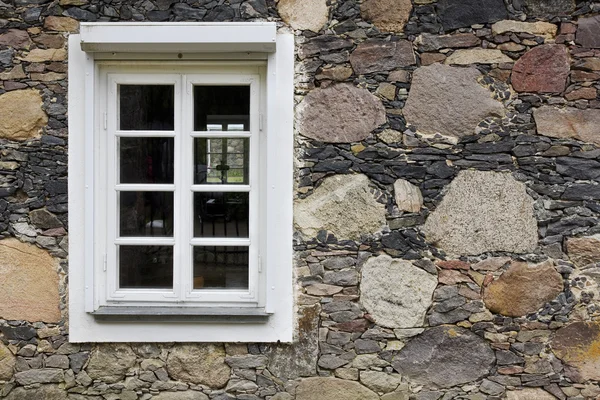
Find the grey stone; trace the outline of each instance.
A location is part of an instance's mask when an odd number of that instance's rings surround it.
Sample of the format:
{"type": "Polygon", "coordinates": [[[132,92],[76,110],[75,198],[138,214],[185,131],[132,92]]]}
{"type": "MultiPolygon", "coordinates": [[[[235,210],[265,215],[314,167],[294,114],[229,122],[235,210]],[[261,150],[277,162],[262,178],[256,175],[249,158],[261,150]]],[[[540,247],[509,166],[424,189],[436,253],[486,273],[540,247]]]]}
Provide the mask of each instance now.
{"type": "Polygon", "coordinates": [[[320,307],[318,304],[308,307],[303,307],[299,309],[298,324],[298,337],[296,342],[292,345],[284,344],[270,345],[266,354],[269,358],[268,369],[272,375],[280,379],[295,379],[302,376],[310,376],[316,374],[316,368],[319,351],[319,340],[318,336],[320,307]]]}
{"type": "Polygon", "coordinates": [[[386,255],[381,256],[369,258],[362,269],[362,280],[360,285],[361,293],[361,302],[378,325],[390,328],[410,328],[423,326],[425,312],[431,304],[433,291],[437,285],[437,277],[426,272],[407,261],[394,259],[386,255]]]}
{"type": "Polygon", "coordinates": [[[425,392],[420,392],[415,395],[415,400],[436,400],[440,399],[443,395],[445,393],[438,391],[423,391],[425,392]]]}
{"type": "Polygon", "coordinates": [[[451,311],[465,304],[467,300],[461,296],[456,296],[445,300],[435,305],[433,309],[437,312],[444,313],[451,311]]]}
{"type": "Polygon", "coordinates": [[[344,286],[352,286],[358,284],[358,272],[354,270],[344,270],[342,271],[329,271],[325,272],[323,282],[327,284],[337,285],[344,286]]]}
{"type": "Polygon", "coordinates": [[[35,388],[26,389],[22,387],[17,387],[12,390],[4,400],[68,400],[67,391],[55,385],[42,385],[35,388]]]}
{"type": "Polygon", "coordinates": [[[316,237],[319,231],[324,230],[331,232],[339,239],[358,240],[362,234],[376,233],[385,223],[385,206],[377,201],[371,191],[368,177],[359,173],[354,175],[337,175],[326,178],[318,188],[309,196],[305,199],[298,200],[295,205],[294,216],[295,222],[300,231],[307,237],[316,237]]]}
{"type": "Polygon", "coordinates": [[[463,0],[459,1],[451,0],[440,0],[437,4],[439,14],[443,27],[447,31],[463,27],[468,27],[474,24],[487,23],[495,22],[507,18],[508,14],[505,6],[503,0],[463,0]]]}
{"type": "Polygon", "coordinates": [[[576,39],[577,43],[585,47],[590,48],[600,48],[600,40],[599,36],[600,32],[600,16],[596,16],[586,17],[579,18],[578,22],[578,26],[576,35],[576,39]]]}
{"type": "Polygon", "coordinates": [[[351,84],[345,83],[339,83],[323,89],[319,88],[310,92],[296,108],[296,127],[301,134],[308,137],[322,142],[341,143],[356,142],[364,139],[377,127],[386,122],[385,110],[380,100],[365,89],[358,88],[351,84]]]}
{"type": "Polygon", "coordinates": [[[446,388],[474,381],[488,374],[495,361],[494,353],[483,339],[463,328],[447,326],[429,328],[423,333],[410,341],[406,345],[392,360],[392,365],[399,373],[415,383],[436,387],[446,388]]]}
{"type": "Polygon", "coordinates": [[[526,193],[525,185],[515,180],[510,173],[502,173],[486,171],[474,171],[462,170],[452,182],[442,201],[434,212],[427,219],[423,229],[428,240],[448,253],[456,255],[469,254],[473,255],[494,251],[503,251],[521,253],[535,249],[538,237],[537,224],[533,211],[533,199],[526,193]]]}
{"type": "Polygon", "coordinates": [[[340,357],[335,355],[326,354],[319,357],[318,364],[319,367],[327,369],[335,369],[343,366],[349,363],[349,361],[340,357]]]}
{"type": "Polygon", "coordinates": [[[428,317],[428,322],[430,326],[436,326],[446,324],[453,324],[460,321],[466,320],[471,314],[471,312],[459,308],[451,311],[442,313],[438,312],[432,312],[428,317]]]}
{"type": "Polygon", "coordinates": [[[480,44],[481,40],[472,33],[461,33],[450,35],[437,35],[426,33],[424,33],[417,37],[415,42],[421,51],[427,52],[431,52],[446,48],[468,48],[480,44]]]}
{"type": "Polygon", "coordinates": [[[225,362],[232,368],[265,368],[268,360],[266,356],[252,355],[239,355],[237,356],[229,356],[225,358],[225,362]]]}
{"type": "Polygon", "coordinates": [[[230,376],[230,368],[225,362],[225,351],[222,345],[212,344],[193,345],[189,344],[179,344],[172,348],[167,359],[167,368],[170,376],[176,379],[197,384],[202,384],[214,388],[221,388],[225,386],[230,376]]]}
{"type": "Polygon", "coordinates": [[[481,384],[480,387],[480,391],[486,394],[493,396],[497,396],[502,394],[505,390],[505,388],[501,385],[487,379],[484,379],[481,384]]]}
{"type": "Polygon", "coordinates": [[[496,353],[497,365],[502,365],[521,364],[525,362],[524,358],[517,355],[511,351],[501,350],[497,350],[496,353]]]}
{"type": "Polygon", "coordinates": [[[103,344],[98,346],[96,350],[92,352],[89,363],[87,367],[87,373],[93,379],[98,379],[108,383],[115,383],[123,379],[128,371],[135,363],[136,358],[130,346],[125,344],[103,344]]]}
{"type": "Polygon", "coordinates": [[[152,400],[208,400],[208,396],[198,391],[189,390],[184,392],[163,392],[156,395],[152,397],[152,400]]]}
{"type": "Polygon", "coordinates": [[[69,367],[69,357],[65,355],[52,355],[48,357],[47,357],[45,362],[45,366],[49,368],[53,368],[68,369],[69,367]]]}
{"type": "Polygon", "coordinates": [[[382,393],[388,393],[394,391],[401,383],[401,376],[397,374],[389,374],[384,372],[370,371],[360,371],[360,379],[361,383],[367,387],[375,392],[382,393]]]}
{"type": "Polygon", "coordinates": [[[379,345],[377,341],[371,340],[357,339],[354,343],[355,347],[355,351],[359,354],[376,353],[380,351],[381,351],[381,347],[379,345]]]}
{"type": "Polygon", "coordinates": [[[490,91],[479,84],[477,80],[482,74],[475,68],[460,68],[437,64],[419,68],[414,72],[412,84],[408,99],[403,110],[404,115],[408,123],[416,127],[418,131],[427,134],[439,133],[455,137],[460,137],[474,134],[478,124],[487,117],[504,115],[504,108],[501,103],[493,99],[490,91]],[[453,103],[453,108],[447,105],[453,103]],[[469,110],[468,114],[462,110],[469,110]]]}
{"type": "Polygon", "coordinates": [[[63,226],[62,222],[52,213],[45,209],[38,209],[30,212],[29,217],[32,224],[40,228],[45,229],[58,228],[63,226]]]}
{"type": "Polygon", "coordinates": [[[350,62],[356,74],[367,74],[375,72],[391,71],[400,67],[406,67],[415,64],[415,57],[411,42],[404,40],[392,41],[373,40],[360,43],[350,56],[350,62]]]}
{"type": "Polygon", "coordinates": [[[356,265],[356,260],[352,257],[332,257],[328,258],[321,263],[325,269],[330,269],[334,269],[333,270],[346,268],[356,265]]]}
{"type": "Polygon", "coordinates": [[[533,113],[537,129],[537,133],[549,137],[564,139],[575,139],[594,144],[600,145],[600,135],[598,135],[596,127],[600,124],[600,110],[592,109],[581,110],[569,107],[562,109],[549,106],[543,106],[535,109],[533,113]]]}
{"type": "Polygon", "coordinates": [[[338,400],[379,400],[379,396],[375,393],[356,382],[334,378],[315,377],[311,378],[302,379],[296,389],[296,400],[329,400],[333,399],[338,400]]]}
{"type": "Polygon", "coordinates": [[[59,383],[64,381],[64,374],[63,370],[55,368],[43,368],[41,369],[33,369],[26,371],[19,372],[15,373],[14,378],[19,384],[24,386],[29,385],[41,383],[59,383]]]}
{"type": "Polygon", "coordinates": [[[522,0],[525,7],[525,11],[528,17],[537,18],[550,19],[555,16],[561,16],[568,15],[574,11],[575,7],[575,0],[522,0]]]}
{"type": "Polygon", "coordinates": [[[526,388],[521,390],[512,390],[506,392],[507,400],[557,400],[554,396],[547,392],[541,389],[526,388]]]}

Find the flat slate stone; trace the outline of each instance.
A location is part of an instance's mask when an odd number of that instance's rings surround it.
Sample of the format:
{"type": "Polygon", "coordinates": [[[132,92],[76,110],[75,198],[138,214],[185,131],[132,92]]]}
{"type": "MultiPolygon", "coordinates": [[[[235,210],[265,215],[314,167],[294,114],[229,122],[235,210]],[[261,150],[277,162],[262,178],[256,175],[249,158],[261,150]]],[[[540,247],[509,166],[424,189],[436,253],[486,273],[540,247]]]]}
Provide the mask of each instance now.
{"type": "Polygon", "coordinates": [[[483,298],[486,306],[491,312],[513,317],[519,317],[538,310],[548,301],[555,299],[563,291],[563,279],[554,267],[552,259],[538,264],[533,264],[513,261],[510,266],[500,277],[489,284],[485,289],[483,298]]]}
{"type": "Polygon", "coordinates": [[[447,192],[435,211],[428,216],[423,230],[429,242],[453,255],[474,255],[496,251],[522,253],[533,251],[537,245],[538,235],[537,224],[533,210],[533,199],[528,195],[524,184],[515,180],[511,174],[499,172],[462,170],[451,183],[447,192]]]}
{"type": "Polygon", "coordinates": [[[385,254],[380,256],[369,258],[362,269],[362,278],[360,286],[361,292],[360,301],[373,318],[377,324],[389,328],[413,328],[423,326],[425,314],[432,302],[432,296],[437,284],[437,277],[415,266],[408,261],[393,259],[385,254]]]}
{"type": "Polygon", "coordinates": [[[420,51],[425,51],[427,52],[436,51],[443,48],[466,48],[476,46],[480,44],[481,40],[472,33],[461,33],[449,35],[436,35],[428,33],[423,33],[417,37],[415,42],[418,46],[420,51]]]}
{"type": "Polygon", "coordinates": [[[410,0],[366,0],[360,5],[361,14],[365,20],[372,22],[379,30],[387,32],[402,32],[410,16],[412,9],[412,4],[410,0]]]}
{"type": "Polygon", "coordinates": [[[507,391],[506,394],[507,400],[556,400],[556,397],[542,389],[528,388],[520,390],[515,390],[507,391]]]}
{"type": "Polygon", "coordinates": [[[391,41],[379,40],[372,40],[360,43],[350,56],[350,62],[356,74],[366,74],[375,72],[390,71],[400,67],[407,67],[416,63],[412,43],[406,40],[391,41]]]}
{"type": "Polygon", "coordinates": [[[409,341],[403,349],[392,360],[393,368],[412,382],[430,387],[446,388],[474,381],[488,374],[495,362],[495,357],[494,353],[485,340],[463,328],[447,326],[440,326],[425,330],[422,334],[409,341]]]}
{"type": "Polygon", "coordinates": [[[302,379],[296,389],[296,400],[379,400],[379,396],[374,392],[355,381],[345,380],[335,378],[317,377],[302,379]]]}
{"type": "Polygon", "coordinates": [[[581,110],[576,108],[568,107],[562,109],[550,106],[543,106],[534,110],[533,114],[537,129],[537,133],[549,137],[565,139],[575,139],[594,144],[600,145],[600,133],[597,128],[600,124],[600,110],[594,109],[581,110]]]}
{"type": "Polygon", "coordinates": [[[558,330],[555,335],[551,343],[551,347],[555,355],[569,365],[576,368],[584,381],[591,380],[600,380],[600,339],[600,320],[593,322],[574,322],[558,330]]]}
{"type": "Polygon", "coordinates": [[[407,122],[417,128],[420,133],[433,134],[439,133],[446,136],[459,137],[473,135],[478,124],[484,119],[491,116],[503,116],[505,112],[503,104],[493,99],[490,91],[479,84],[477,80],[482,74],[475,68],[461,68],[436,64],[415,69],[409,96],[403,111],[407,122]],[[462,110],[469,110],[468,114],[462,110]],[[447,106],[453,103],[453,107],[447,106]]]}
{"type": "Polygon", "coordinates": [[[600,15],[595,15],[597,16],[579,18],[577,30],[576,35],[576,42],[581,45],[587,48],[600,48],[600,15]]]}
{"type": "Polygon", "coordinates": [[[444,30],[448,31],[463,27],[468,27],[474,24],[489,23],[499,21],[507,18],[508,14],[503,0],[440,0],[437,4],[438,14],[441,20],[444,30]]]}
{"type": "Polygon", "coordinates": [[[347,143],[360,141],[368,137],[371,131],[386,122],[385,108],[380,100],[366,89],[358,88],[351,84],[341,83],[322,89],[318,88],[310,92],[298,106],[296,112],[296,125],[299,132],[303,135],[322,142],[339,143],[347,143]]]}
{"type": "Polygon", "coordinates": [[[552,93],[560,93],[564,91],[566,87],[567,79],[570,69],[570,58],[566,46],[549,44],[535,47],[523,55],[514,65],[511,79],[514,89],[519,92],[552,93]]]}
{"type": "Polygon", "coordinates": [[[555,16],[562,16],[570,14],[575,10],[575,0],[522,0],[524,5],[525,11],[528,17],[550,19],[555,16]]]}

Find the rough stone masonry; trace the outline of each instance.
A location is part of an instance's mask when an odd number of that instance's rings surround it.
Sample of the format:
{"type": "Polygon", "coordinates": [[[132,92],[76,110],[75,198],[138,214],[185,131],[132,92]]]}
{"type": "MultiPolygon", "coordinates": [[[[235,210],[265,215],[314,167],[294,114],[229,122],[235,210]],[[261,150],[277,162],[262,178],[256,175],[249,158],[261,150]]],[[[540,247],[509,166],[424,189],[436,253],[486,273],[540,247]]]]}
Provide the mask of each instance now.
{"type": "Polygon", "coordinates": [[[89,0],[0,0],[0,311],[0,397],[8,399],[97,400],[287,400],[600,399],[600,100],[600,3],[580,0],[89,0]],[[68,338],[67,290],[68,266],[67,145],[67,63],[66,40],[82,21],[276,21],[281,29],[292,29],[296,39],[295,225],[294,262],[298,329],[295,344],[70,344],[68,338]]]}

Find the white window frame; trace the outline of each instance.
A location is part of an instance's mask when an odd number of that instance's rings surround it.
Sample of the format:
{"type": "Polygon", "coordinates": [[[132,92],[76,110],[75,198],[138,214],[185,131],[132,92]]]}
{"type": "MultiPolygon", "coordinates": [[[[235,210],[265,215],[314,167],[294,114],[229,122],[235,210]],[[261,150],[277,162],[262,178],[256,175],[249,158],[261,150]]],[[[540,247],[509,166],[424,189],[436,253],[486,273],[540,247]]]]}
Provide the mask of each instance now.
{"type": "MultiPolygon", "coordinates": [[[[293,71],[294,51],[293,34],[277,34],[275,23],[82,23],[80,35],[70,35],[69,42],[69,312],[70,341],[75,342],[217,342],[238,341],[256,342],[293,341],[292,240],[293,142],[293,71]],[[107,116],[116,115],[116,83],[164,83],[168,79],[174,81],[183,113],[190,113],[192,96],[187,94],[193,84],[243,82],[252,85],[255,94],[260,93],[261,101],[252,112],[260,117],[251,119],[250,133],[234,132],[232,136],[253,135],[250,168],[259,174],[250,183],[253,199],[260,209],[251,211],[251,277],[248,291],[198,291],[184,286],[183,274],[191,274],[191,251],[177,252],[176,257],[187,257],[189,262],[176,259],[178,275],[170,297],[164,290],[130,291],[116,289],[116,267],[115,238],[116,202],[104,200],[114,194],[117,170],[115,160],[102,154],[116,154],[115,144],[116,120],[107,116]],[[250,69],[260,71],[252,76],[243,73],[250,69]]],[[[165,242],[179,242],[181,248],[191,249],[190,244],[224,244],[222,239],[190,239],[192,227],[181,224],[165,242]]],[[[222,191],[208,185],[184,186],[193,181],[193,171],[182,170],[168,190],[222,191]]],[[[210,137],[213,133],[192,133],[192,126],[176,126],[174,135],[210,137]]],[[[186,221],[185,211],[193,207],[190,195],[190,200],[181,207],[175,207],[175,221],[186,221]]],[[[174,157],[188,157],[183,145],[194,139],[176,140],[174,157]]],[[[184,119],[178,114],[176,124],[181,124],[184,119]]],[[[156,136],[170,136],[155,131],[156,136]]]]}

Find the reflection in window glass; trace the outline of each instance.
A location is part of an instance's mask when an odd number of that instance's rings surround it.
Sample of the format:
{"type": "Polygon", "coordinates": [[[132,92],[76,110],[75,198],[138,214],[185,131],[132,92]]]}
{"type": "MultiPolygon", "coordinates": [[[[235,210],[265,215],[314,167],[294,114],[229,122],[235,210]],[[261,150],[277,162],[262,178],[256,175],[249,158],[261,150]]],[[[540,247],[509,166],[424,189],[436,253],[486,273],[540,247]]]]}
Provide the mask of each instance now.
{"type": "Polygon", "coordinates": [[[127,131],[134,130],[145,130],[168,131],[174,130],[174,85],[119,85],[119,117],[120,125],[118,129],[127,131]]]}
{"type": "Polygon", "coordinates": [[[248,272],[249,274],[248,262],[249,258],[248,247],[240,246],[197,246],[193,248],[194,274],[194,289],[226,288],[229,289],[248,289],[248,272]]]}
{"type": "Polygon", "coordinates": [[[232,131],[249,130],[250,90],[250,86],[194,86],[194,131],[232,131]]]}
{"type": "Polygon", "coordinates": [[[169,237],[173,236],[173,192],[153,192],[129,191],[127,192],[119,192],[120,220],[120,236],[124,237],[139,236],[158,236],[169,237]]]}
{"type": "Polygon", "coordinates": [[[248,227],[249,217],[249,193],[221,192],[198,192],[194,194],[194,237],[240,237],[247,238],[249,235],[248,227]]]}
{"type": "Polygon", "coordinates": [[[194,142],[194,184],[249,184],[249,138],[196,138],[194,142]]]}
{"type": "Polygon", "coordinates": [[[129,138],[123,137],[119,139],[120,177],[120,183],[173,183],[174,169],[174,138],[129,138]]]}
{"type": "Polygon", "coordinates": [[[173,247],[169,246],[119,246],[119,287],[123,289],[138,288],[173,288],[173,247]]]}

